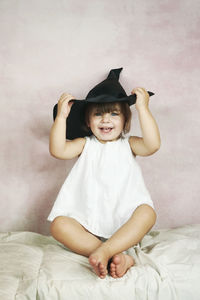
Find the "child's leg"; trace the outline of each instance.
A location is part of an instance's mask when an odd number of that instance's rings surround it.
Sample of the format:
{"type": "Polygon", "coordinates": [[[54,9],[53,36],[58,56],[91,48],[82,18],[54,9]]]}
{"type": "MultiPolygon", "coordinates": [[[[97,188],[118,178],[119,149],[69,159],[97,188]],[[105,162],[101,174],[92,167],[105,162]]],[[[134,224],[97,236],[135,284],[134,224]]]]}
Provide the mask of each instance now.
{"type": "MultiPolygon", "coordinates": [[[[75,219],[68,217],[62,216],[58,216],[60,217],[55,218],[51,224],[51,233],[54,238],[76,253],[87,257],[99,247],[102,243],[98,238],[90,233],[81,225],[75,219]]],[[[104,278],[107,273],[107,267],[103,266],[100,262],[96,268],[93,266],[94,270],[99,277],[104,278]]]]}
{"type": "Polygon", "coordinates": [[[116,260],[116,254],[120,253],[128,249],[132,246],[140,242],[145,235],[151,229],[155,223],[156,219],[156,215],[154,210],[149,206],[144,204],[138,207],[134,212],[129,220],[110,238],[106,242],[101,244],[89,257],[89,262],[95,269],[100,263],[106,267],[110,258],[114,257],[111,266],[111,274],[116,275],[121,267],[118,263],[121,260],[123,264],[124,262],[120,256],[120,254],[116,260]],[[112,272],[114,266],[115,264],[116,270],[112,272]]]}
{"type": "Polygon", "coordinates": [[[64,216],[60,216],[55,218],[51,224],[51,233],[54,238],[63,244],[68,248],[74,252],[81,255],[88,257],[92,252],[100,246],[102,242],[95,236],[86,230],[79,222],[72,218],[64,216]]]}

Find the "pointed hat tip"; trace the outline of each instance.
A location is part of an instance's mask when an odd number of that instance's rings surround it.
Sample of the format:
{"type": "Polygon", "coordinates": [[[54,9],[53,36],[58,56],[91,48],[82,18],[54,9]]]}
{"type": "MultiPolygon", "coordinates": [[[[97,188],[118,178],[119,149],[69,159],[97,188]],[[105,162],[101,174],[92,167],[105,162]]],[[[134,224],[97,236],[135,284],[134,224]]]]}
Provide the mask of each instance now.
{"type": "Polygon", "coordinates": [[[107,78],[108,79],[119,79],[120,72],[122,71],[123,67],[115,69],[111,69],[107,78]]]}

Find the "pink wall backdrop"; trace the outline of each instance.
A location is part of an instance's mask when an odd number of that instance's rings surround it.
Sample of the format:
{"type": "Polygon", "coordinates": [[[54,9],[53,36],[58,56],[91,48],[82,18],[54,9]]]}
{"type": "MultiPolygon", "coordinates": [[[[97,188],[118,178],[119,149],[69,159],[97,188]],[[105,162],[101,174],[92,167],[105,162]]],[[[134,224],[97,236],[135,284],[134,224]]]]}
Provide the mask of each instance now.
{"type": "MultiPolygon", "coordinates": [[[[48,151],[48,140],[50,128],[52,124],[52,109],[62,92],[68,92],[79,98],[83,98],[92,87],[105,77],[111,68],[124,67],[121,77],[121,82],[129,95],[133,87],[142,86],[157,93],[151,99],[150,107],[159,124],[162,140],[161,149],[152,157],[138,158],[148,187],[154,201],[158,216],[156,228],[174,227],[186,224],[200,223],[200,186],[199,182],[200,174],[199,158],[200,136],[200,103],[199,99],[200,89],[200,33],[200,1],[160,0],[145,1],[141,0],[84,0],[42,0],[17,0],[1,0],[0,5],[0,97],[1,105],[0,128],[1,144],[0,159],[1,169],[0,189],[1,193],[0,231],[33,231],[49,235],[49,224],[46,220],[58,192],[74,161],[62,161],[51,157],[48,151]]],[[[140,134],[137,115],[133,107],[132,134],[140,134]]]]}

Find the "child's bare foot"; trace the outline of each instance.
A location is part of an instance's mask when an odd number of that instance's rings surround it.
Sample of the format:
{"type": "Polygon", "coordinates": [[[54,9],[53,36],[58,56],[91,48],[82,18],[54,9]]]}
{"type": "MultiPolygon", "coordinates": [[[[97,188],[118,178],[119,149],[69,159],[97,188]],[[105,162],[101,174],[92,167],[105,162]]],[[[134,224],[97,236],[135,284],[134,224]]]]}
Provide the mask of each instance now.
{"type": "Polygon", "coordinates": [[[95,250],[89,257],[89,262],[90,264],[93,268],[96,274],[102,279],[106,277],[107,273],[108,273],[107,268],[109,257],[109,252],[103,247],[101,246],[95,250]]]}
{"type": "Polygon", "coordinates": [[[114,278],[118,278],[123,276],[127,271],[130,267],[134,265],[134,260],[131,256],[121,253],[114,256],[113,255],[112,261],[110,265],[110,275],[114,278]]]}

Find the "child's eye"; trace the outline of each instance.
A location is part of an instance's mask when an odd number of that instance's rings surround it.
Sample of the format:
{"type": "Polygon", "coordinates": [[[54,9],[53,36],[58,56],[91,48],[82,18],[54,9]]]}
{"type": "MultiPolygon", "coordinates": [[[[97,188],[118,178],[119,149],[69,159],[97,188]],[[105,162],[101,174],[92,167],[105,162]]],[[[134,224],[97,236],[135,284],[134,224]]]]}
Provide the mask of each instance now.
{"type": "Polygon", "coordinates": [[[116,112],[112,112],[111,115],[114,116],[118,116],[120,114],[116,112]]]}
{"type": "Polygon", "coordinates": [[[94,115],[97,116],[101,116],[101,113],[97,112],[95,112],[94,115]]]}

